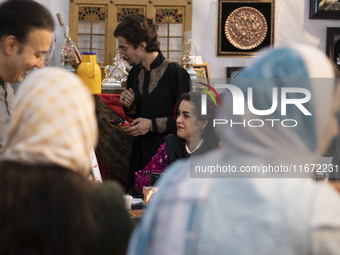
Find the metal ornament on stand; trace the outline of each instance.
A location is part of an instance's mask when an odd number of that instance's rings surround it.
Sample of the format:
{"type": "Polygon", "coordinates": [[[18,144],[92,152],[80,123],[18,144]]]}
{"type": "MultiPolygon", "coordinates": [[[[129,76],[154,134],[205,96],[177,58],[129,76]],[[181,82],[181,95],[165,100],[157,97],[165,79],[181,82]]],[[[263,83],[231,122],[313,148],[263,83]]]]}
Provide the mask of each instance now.
{"type": "Polygon", "coordinates": [[[126,82],[128,75],[128,69],[127,65],[121,57],[120,58],[119,50],[116,50],[116,55],[113,60],[113,65],[107,65],[104,70],[105,76],[105,77],[102,81],[102,86],[105,87],[110,87],[112,86],[116,88],[119,87],[123,87],[123,86],[126,82]]]}
{"type": "Polygon", "coordinates": [[[80,54],[78,49],[74,43],[71,39],[69,35],[69,29],[67,25],[65,25],[65,24],[60,13],[57,13],[57,16],[58,20],[63,32],[63,41],[62,48],[60,54],[61,59],[60,60],[60,67],[72,72],[76,72],[77,69],[82,60],[81,54],[80,54]]]}
{"type": "Polygon", "coordinates": [[[187,71],[189,73],[192,84],[195,84],[195,82],[197,79],[197,75],[195,71],[194,71],[192,59],[193,56],[196,56],[196,52],[192,41],[192,32],[190,31],[185,31],[184,34],[184,41],[182,51],[182,65],[187,71]]]}

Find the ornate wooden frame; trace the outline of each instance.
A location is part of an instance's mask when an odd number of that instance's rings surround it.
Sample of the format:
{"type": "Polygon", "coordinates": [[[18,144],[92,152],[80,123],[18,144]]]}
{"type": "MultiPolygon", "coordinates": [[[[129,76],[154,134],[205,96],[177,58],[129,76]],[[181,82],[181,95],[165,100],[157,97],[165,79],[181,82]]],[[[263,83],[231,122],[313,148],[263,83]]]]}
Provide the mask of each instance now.
{"type": "Polygon", "coordinates": [[[194,63],[193,68],[196,73],[197,80],[198,82],[202,82],[207,84],[210,85],[210,80],[211,76],[210,75],[209,64],[205,62],[206,63],[200,64],[195,64],[194,63]]]}

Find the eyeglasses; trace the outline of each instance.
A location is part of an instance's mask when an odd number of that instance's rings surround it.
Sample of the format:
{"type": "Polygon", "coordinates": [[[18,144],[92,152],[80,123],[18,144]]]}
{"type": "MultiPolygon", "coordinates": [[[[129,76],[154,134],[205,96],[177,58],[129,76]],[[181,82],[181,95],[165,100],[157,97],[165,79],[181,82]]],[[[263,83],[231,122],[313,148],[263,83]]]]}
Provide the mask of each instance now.
{"type": "Polygon", "coordinates": [[[53,55],[55,49],[56,39],[54,35],[53,36],[52,41],[49,48],[48,52],[45,54],[44,59],[44,66],[47,66],[49,63],[53,55]]]}
{"type": "Polygon", "coordinates": [[[130,46],[118,46],[119,51],[124,53],[127,52],[128,48],[129,48],[133,45],[128,45],[130,46]]]}

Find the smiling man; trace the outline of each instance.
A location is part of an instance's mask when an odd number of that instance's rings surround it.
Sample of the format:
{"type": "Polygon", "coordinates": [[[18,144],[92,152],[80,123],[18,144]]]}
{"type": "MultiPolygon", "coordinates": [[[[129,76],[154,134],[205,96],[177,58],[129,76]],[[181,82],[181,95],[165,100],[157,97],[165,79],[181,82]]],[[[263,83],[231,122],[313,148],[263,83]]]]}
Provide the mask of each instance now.
{"type": "Polygon", "coordinates": [[[44,59],[45,55],[48,51],[52,41],[54,28],[54,21],[49,11],[37,2],[30,0],[9,0],[0,4],[0,95],[0,150],[2,146],[3,135],[11,116],[12,103],[14,99],[13,89],[10,83],[21,82],[28,73],[34,68],[42,68],[44,64],[44,59]]]}

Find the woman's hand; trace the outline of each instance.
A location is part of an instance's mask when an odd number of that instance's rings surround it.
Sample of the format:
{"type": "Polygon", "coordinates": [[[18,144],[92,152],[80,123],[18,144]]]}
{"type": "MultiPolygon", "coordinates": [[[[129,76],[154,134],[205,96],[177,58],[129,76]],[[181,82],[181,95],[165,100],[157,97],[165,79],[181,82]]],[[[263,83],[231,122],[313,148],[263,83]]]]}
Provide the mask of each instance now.
{"type": "Polygon", "coordinates": [[[120,102],[124,107],[128,108],[132,105],[133,101],[134,103],[135,95],[132,89],[130,88],[129,90],[125,89],[121,94],[120,98],[120,102]]]}

